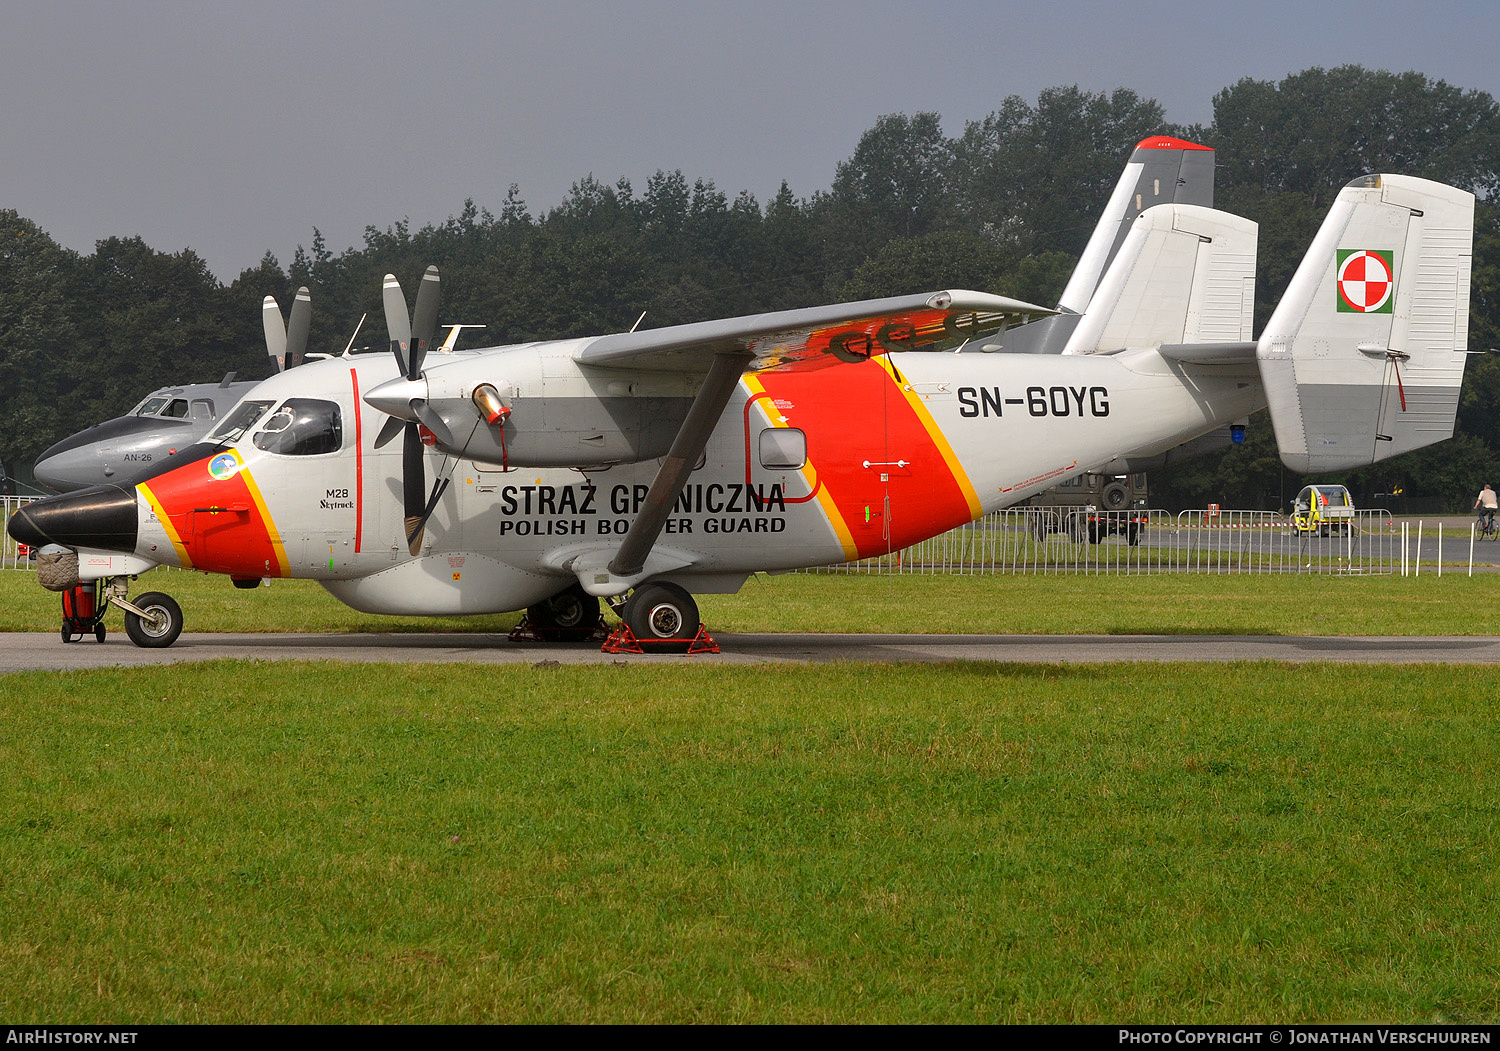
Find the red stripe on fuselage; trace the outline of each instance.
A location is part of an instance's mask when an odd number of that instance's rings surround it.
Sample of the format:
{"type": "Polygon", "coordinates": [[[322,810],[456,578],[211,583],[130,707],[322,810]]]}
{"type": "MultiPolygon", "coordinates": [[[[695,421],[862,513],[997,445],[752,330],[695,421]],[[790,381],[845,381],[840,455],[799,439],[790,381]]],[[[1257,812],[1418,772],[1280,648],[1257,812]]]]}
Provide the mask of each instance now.
{"type": "Polygon", "coordinates": [[[363,510],[362,509],[363,472],[362,465],[362,421],[357,372],[352,367],[350,371],[353,393],[353,407],[355,423],[356,479],[356,519],[354,543],[354,553],[359,555],[361,548],[363,510]]]}
{"type": "Polygon", "coordinates": [[[284,575],[272,538],[275,526],[264,518],[251,492],[245,467],[221,479],[209,474],[209,465],[220,452],[153,477],[148,483],[164,512],[169,516],[191,560],[192,568],[246,578],[284,575]]]}

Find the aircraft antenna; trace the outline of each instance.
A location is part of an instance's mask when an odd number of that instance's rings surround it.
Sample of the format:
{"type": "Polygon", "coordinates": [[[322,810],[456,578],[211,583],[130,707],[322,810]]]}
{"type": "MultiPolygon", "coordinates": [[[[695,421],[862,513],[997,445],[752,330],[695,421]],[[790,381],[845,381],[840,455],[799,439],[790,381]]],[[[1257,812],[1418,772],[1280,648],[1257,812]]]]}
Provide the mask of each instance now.
{"type": "Polygon", "coordinates": [[[648,311],[643,310],[635,323],[630,330],[631,333],[635,332],[648,311]]]}
{"type": "Polygon", "coordinates": [[[470,328],[486,328],[484,324],[453,324],[445,327],[450,331],[444,342],[439,348],[439,353],[451,354],[457,339],[462,330],[470,328]]]}
{"type": "Polygon", "coordinates": [[[342,357],[349,357],[354,342],[365,321],[369,315],[366,311],[362,316],[343,353],[342,357]]]}

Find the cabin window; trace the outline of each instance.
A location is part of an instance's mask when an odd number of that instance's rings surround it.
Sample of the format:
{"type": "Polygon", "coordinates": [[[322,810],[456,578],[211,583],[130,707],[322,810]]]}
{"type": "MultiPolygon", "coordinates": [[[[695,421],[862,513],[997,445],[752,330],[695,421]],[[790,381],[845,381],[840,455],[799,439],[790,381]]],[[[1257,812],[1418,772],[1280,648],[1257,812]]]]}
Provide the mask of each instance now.
{"type": "Polygon", "coordinates": [[[191,407],[191,419],[212,421],[215,417],[214,406],[213,402],[205,399],[192,400],[191,407]]]}
{"type": "Polygon", "coordinates": [[[762,467],[777,469],[799,469],[806,463],[807,451],[805,431],[795,428],[769,428],[761,432],[759,446],[760,463],[762,467]]]}
{"type": "Polygon", "coordinates": [[[342,446],[341,412],[338,405],[333,402],[314,399],[288,399],[265,422],[253,440],[256,447],[265,451],[291,456],[323,454],[337,452],[342,446]]]}
{"type": "Polygon", "coordinates": [[[231,444],[240,440],[245,434],[270,408],[274,403],[270,401],[246,401],[241,403],[205,441],[223,444],[231,444]]]}

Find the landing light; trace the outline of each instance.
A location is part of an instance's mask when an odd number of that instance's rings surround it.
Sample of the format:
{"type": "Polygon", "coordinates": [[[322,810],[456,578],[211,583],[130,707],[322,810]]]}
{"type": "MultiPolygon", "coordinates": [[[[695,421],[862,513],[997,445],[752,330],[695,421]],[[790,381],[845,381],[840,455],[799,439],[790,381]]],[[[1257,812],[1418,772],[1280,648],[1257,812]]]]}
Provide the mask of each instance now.
{"type": "Polygon", "coordinates": [[[499,393],[495,387],[489,384],[482,384],[473,391],[472,400],[490,426],[503,425],[511,413],[511,409],[502,404],[499,393]]]}

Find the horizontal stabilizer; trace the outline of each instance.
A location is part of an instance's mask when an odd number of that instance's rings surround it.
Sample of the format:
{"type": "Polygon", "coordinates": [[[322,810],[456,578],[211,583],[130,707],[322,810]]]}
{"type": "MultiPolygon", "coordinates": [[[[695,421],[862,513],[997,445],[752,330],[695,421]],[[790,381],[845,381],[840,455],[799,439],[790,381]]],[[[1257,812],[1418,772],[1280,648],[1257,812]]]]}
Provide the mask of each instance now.
{"type": "Polygon", "coordinates": [[[1256,361],[1257,346],[1255,342],[1238,342],[1182,344],[1164,344],[1157,349],[1163,358],[1188,364],[1211,365],[1231,364],[1256,361]]]}
{"type": "Polygon", "coordinates": [[[1149,208],[1136,219],[1063,353],[1087,354],[1171,344],[1241,343],[1251,339],[1258,227],[1253,221],[1212,209],[1177,204],[1149,208]]]}
{"type": "Polygon", "coordinates": [[[1406,176],[1374,175],[1358,178],[1342,189],[1258,342],[1257,355],[1282,461],[1295,471],[1313,473],[1357,468],[1451,437],[1466,357],[1474,200],[1472,194],[1443,184],[1406,176]]]}

